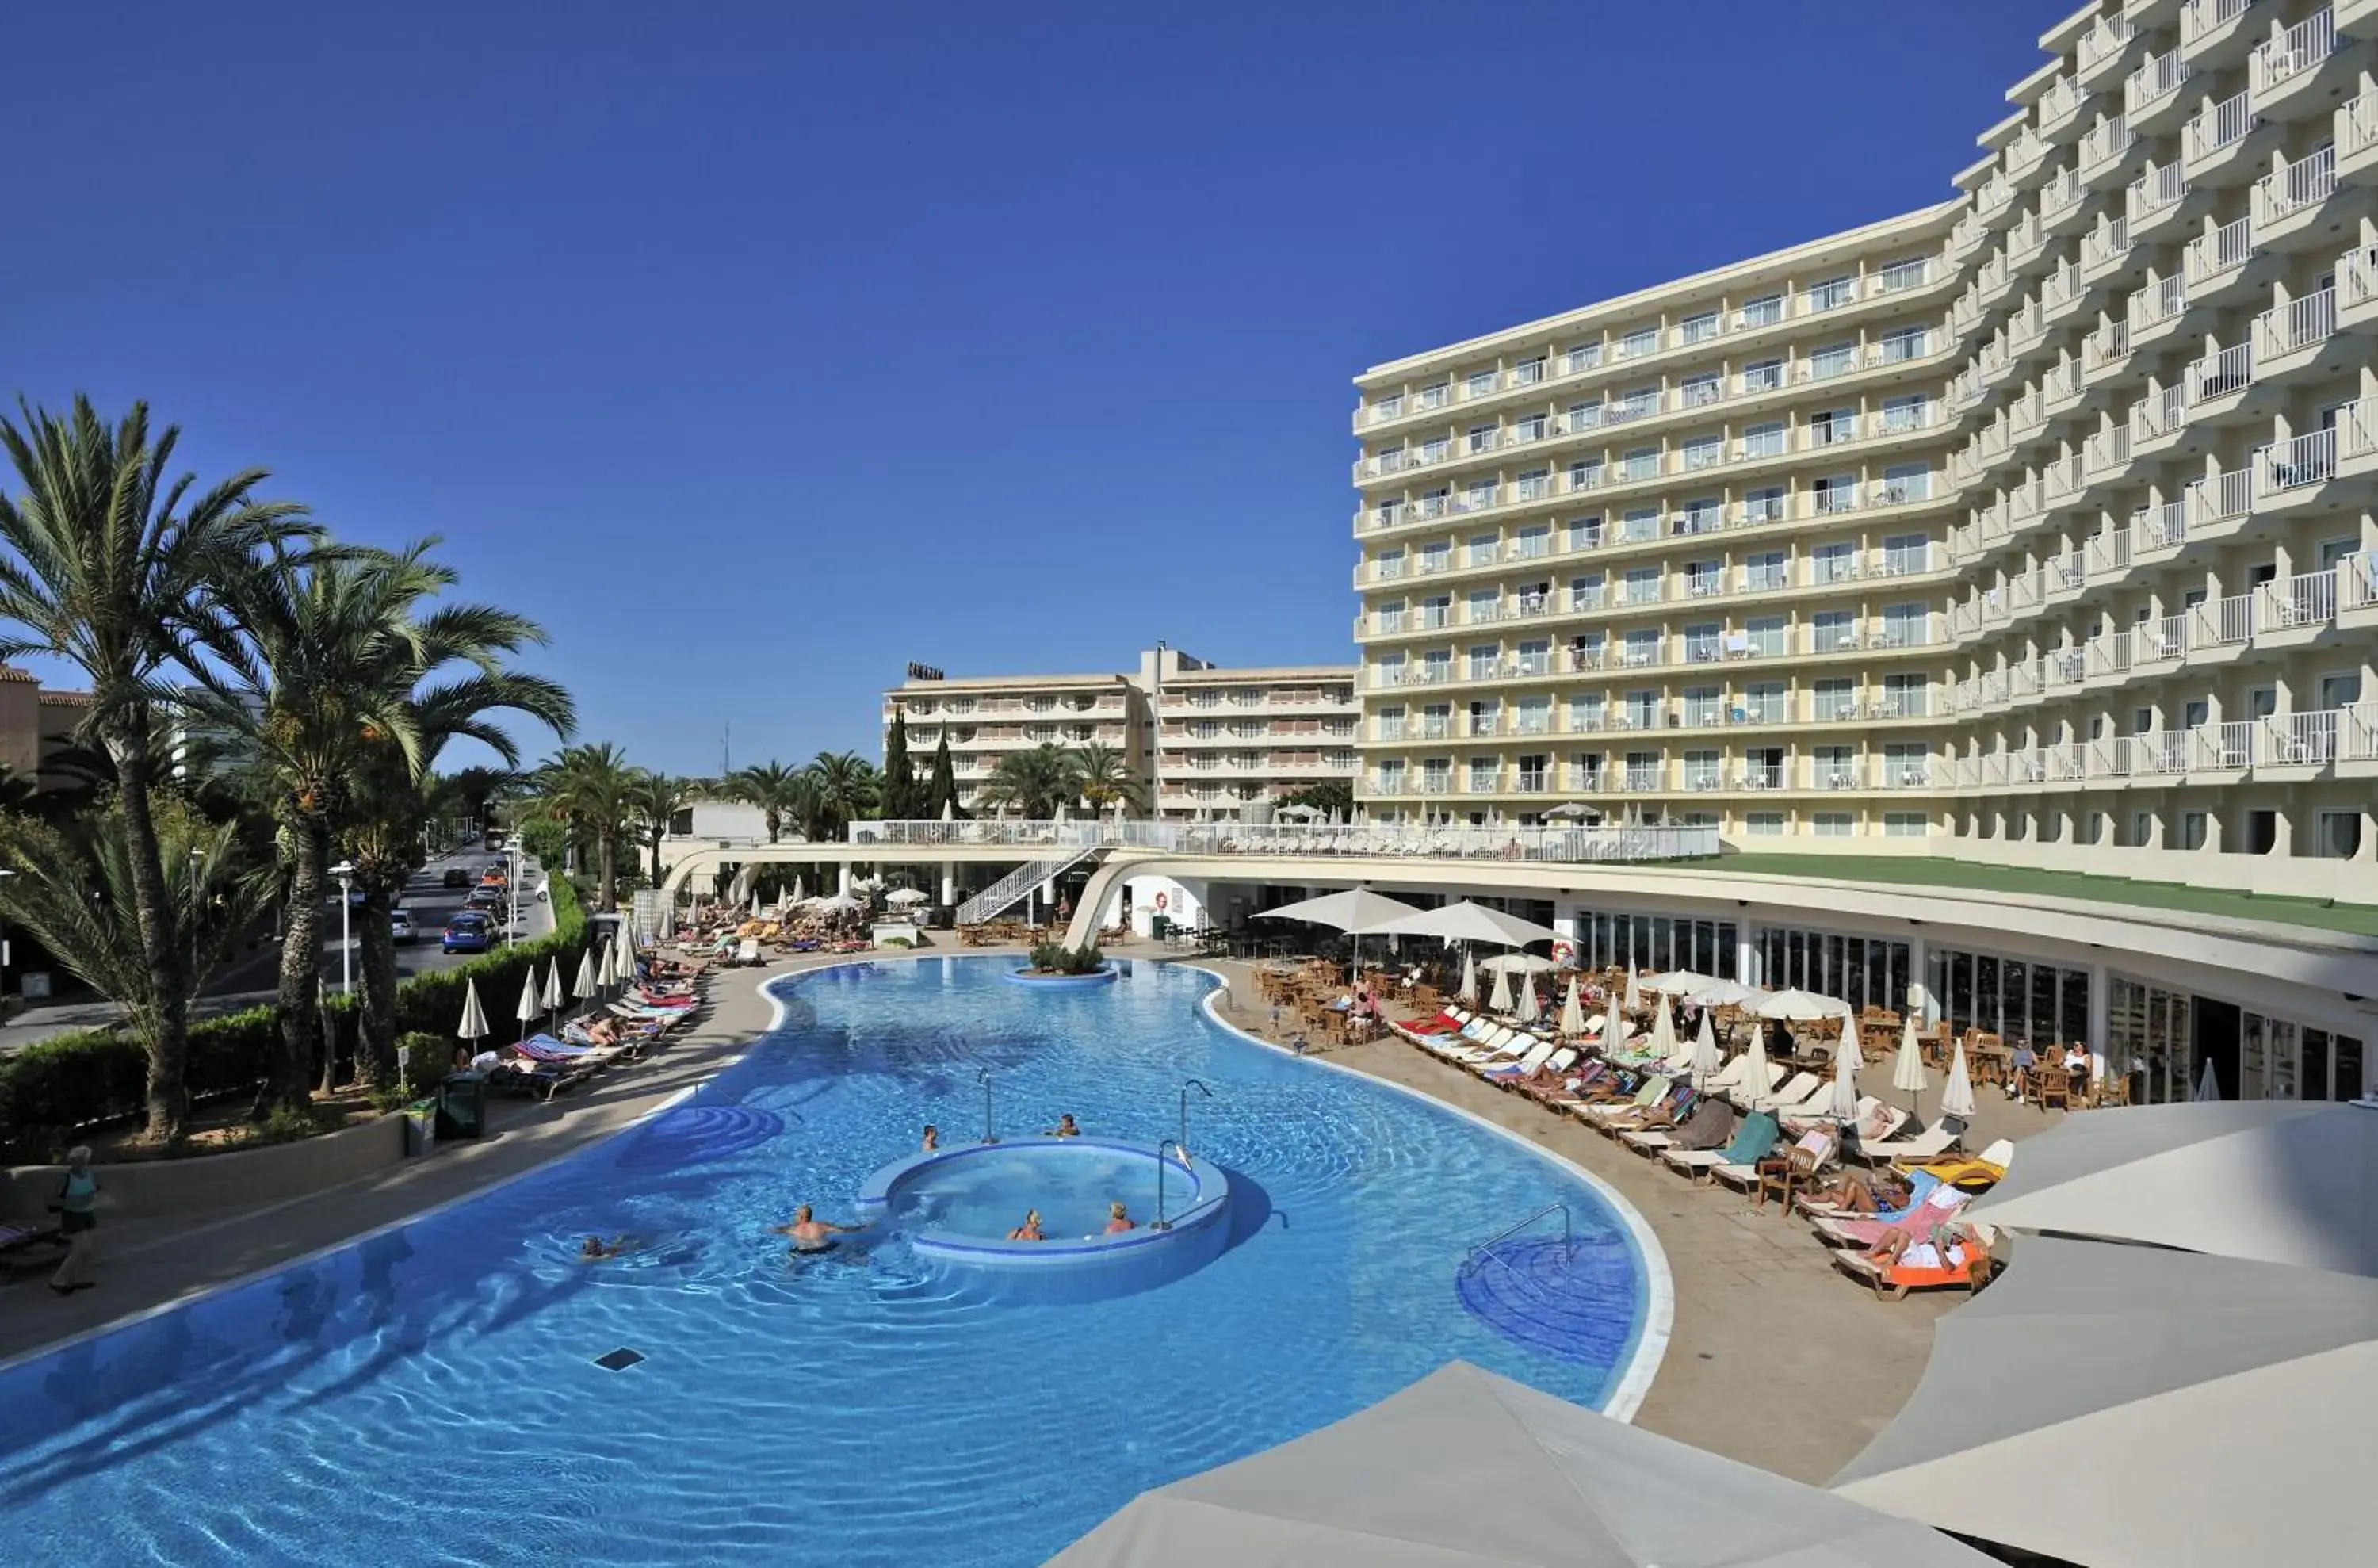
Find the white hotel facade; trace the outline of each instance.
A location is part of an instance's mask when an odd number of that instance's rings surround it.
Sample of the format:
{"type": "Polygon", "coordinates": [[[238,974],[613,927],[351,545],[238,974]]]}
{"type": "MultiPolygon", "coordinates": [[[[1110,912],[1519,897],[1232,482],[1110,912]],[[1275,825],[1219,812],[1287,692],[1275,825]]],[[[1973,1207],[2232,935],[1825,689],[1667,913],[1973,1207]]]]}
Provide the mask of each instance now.
{"type": "Polygon", "coordinates": [[[1357,379],[1361,799],[1374,820],[1529,823],[1562,801],[1639,820],[1711,824],[1741,850],[1940,854],[2321,897],[2369,883],[2378,850],[2378,0],[2100,0],[2042,36],[2049,62],[2007,92],[2012,107],[1941,205],[1371,369],[1357,379]]]}

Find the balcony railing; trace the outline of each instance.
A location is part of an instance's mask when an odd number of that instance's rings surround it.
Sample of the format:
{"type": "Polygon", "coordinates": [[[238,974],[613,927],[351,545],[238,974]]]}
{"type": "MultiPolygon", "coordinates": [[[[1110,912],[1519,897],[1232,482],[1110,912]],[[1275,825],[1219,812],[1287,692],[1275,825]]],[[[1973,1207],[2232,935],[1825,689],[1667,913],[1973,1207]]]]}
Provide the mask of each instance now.
{"type": "Polygon", "coordinates": [[[2258,228],[2265,227],[2325,201],[2336,189],[2336,152],[2334,147],[2324,147],[2263,177],[2256,185],[2253,215],[2258,228]]]}
{"type": "Polygon", "coordinates": [[[2266,356],[2276,356],[2323,344],[2336,332],[2337,322],[2337,296],[2333,285],[2264,312],[2258,322],[2266,356]]]}
{"type": "Polygon", "coordinates": [[[2277,494],[2323,482],[2335,476],[2338,431],[2330,428],[2314,431],[2267,446],[2256,453],[2254,490],[2257,497],[2277,494]]]}
{"type": "Polygon", "coordinates": [[[2124,92],[2126,116],[2136,116],[2142,109],[2159,103],[2173,94],[2192,73],[2182,62],[2179,49],[2175,48],[2159,56],[2150,56],[2126,79],[2124,92]]]}
{"type": "Polygon", "coordinates": [[[2184,44],[2193,43],[2197,39],[2235,18],[2256,0],[2188,0],[2181,18],[2181,37],[2184,44]]]}
{"type": "Polygon", "coordinates": [[[2315,69],[2336,52],[2337,40],[2332,7],[2324,7],[2259,47],[2252,58],[2249,87],[2257,93],[2266,93],[2297,78],[2315,69]]]}
{"type": "Polygon", "coordinates": [[[2184,254],[2184,275],[2191,283],[2199,285],[2245,265],[2252,254],[2252,217],[2241,217],[2190,242],[2184,254]]]}
{"type": "Polygon", "coordinates": [[[2206,107],[2188,122],[2182,133],[2185,157],[2191,161],[2203,159],[2242,139],[2253,126],[2250,91],[2240,91],[2223,102],[2206,107]]]}

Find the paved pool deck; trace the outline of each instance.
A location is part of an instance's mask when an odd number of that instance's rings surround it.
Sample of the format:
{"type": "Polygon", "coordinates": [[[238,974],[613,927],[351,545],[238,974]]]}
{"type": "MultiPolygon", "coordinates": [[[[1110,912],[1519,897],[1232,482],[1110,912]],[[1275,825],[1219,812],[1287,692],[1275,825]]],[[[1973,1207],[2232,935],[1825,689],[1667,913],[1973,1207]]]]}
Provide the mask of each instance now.
{"type": "MultiPolygon", "coordinates": [[[[1519,1134],[1601,1176],[1642,1215],[1657,1236],[1674,1276],[1676,1302],[1671,1347],[1635,1419],[1646,1428],[1804,1481],[1821,1482],[1844,1465],[1906,1402],[1929,1352],[1932,1325],[1963,1294],[1883,1303],[1839,1273],[1804,1223],[1753,1210],[1747,1199],[1721,1188],[1696,1187],[1584,1128],[1393,1040],[1328,1051],[1332,1062],[1421,1091],[1519,1134]]],[[[45,1272],[20,1272],[0,1293],[0,1361],[332,1247],[525,1172],[612,1133],[730,1065],[764,1033],[772,1012],[760,989],[772,977],[844,960],[807,957],[717,976],[709,1017],[660,1055],[548,1104],[500,1100],[492,1106],[490,1136],[263,1210],[170,1225],[132,1215],[103,1214],[95,1289],[60,1299],[44,1287],[45,1272]]],[[[1204,960],[1230,983],[1218,1008],[1236,1027],[1267,1037],[1269,1016],[1247,963],[1204,960]]],[[[2038,1131],[2061,1118],[2008,1104],[1986,1090],[1971,1142],[2038,1131]]],[[[1142,943],[1120,949],[1123,956],[1170,958],[1142,943]]],[[[948,949],[970,957],[995,949],[948,949]]]]}

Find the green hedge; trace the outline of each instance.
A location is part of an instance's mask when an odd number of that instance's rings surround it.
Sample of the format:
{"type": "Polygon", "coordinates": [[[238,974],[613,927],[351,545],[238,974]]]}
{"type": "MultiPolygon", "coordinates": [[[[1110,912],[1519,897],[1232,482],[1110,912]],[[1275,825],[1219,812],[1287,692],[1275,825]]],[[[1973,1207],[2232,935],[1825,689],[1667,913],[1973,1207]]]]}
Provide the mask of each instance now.
{"type": "MultiPolygon", "coordinates": [[[[146,1055],[130,1036],[110,1030],[87,1030],[53,1037],[0,1059],[0,1157],[18,1160],[49,1159],[78,1129],[94,1124],[140,1119],[145,1114],[146,1055]]],[[[402,982],[397,993],[398,1034],[435,1035],[450,1050],[467,983],[475,979],[494,1040],[506,1040],[526,970],[559,957],[566,995],[587,944],[585,911],[568,878],[550,879],[556,930],[546,936],[402,982]]],[[[193,1099],[245,1092],[258,1083],[278,1027],[275,1008],[259,1007],[193,1023],[186,1079],[193,1099]]],[[[359,1027],[359,999],[336,997],[329,1007],[334,1051],[352,1056],[359,1027]]]]}

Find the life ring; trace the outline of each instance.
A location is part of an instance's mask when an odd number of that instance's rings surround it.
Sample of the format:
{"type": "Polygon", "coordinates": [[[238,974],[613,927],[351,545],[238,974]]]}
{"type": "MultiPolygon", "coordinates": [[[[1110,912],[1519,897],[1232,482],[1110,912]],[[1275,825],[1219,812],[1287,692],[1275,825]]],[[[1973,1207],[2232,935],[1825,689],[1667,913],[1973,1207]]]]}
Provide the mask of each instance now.
{"type": "Polygon", "coordinates": [[[1553,942],[1551,948],[1551,955],[1556,965],[1572,965],[1577,955],[1574,944],[1565,939],[1557,939],[1553,942]]]}
{"type": "Polygon", "coordinates": [[[1153,905],[1154,910],[1158,912],[1163,912],[1168,909],[1169,901],[1169,897],[1167,893],[1160,891],[1155,895],[1153,905]]]}

